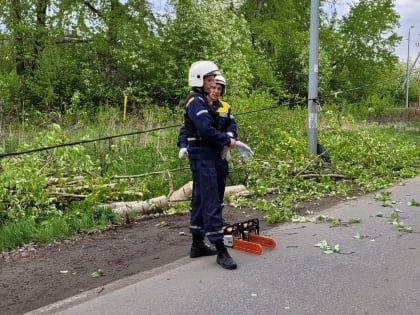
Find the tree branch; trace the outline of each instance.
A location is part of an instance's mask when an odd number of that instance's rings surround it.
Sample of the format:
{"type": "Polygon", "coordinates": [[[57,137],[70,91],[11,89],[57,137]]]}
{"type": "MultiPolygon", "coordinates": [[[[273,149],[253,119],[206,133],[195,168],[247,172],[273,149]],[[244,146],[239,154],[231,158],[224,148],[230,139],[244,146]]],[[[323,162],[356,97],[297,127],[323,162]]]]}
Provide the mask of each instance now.
{"type": "Polygon", "coordinates": [[[84,1],[84,3],[91,11],[95,13],[100,17],[102,17],[102,16],[101,12],[94,7],[89,1],[84,1]]]}

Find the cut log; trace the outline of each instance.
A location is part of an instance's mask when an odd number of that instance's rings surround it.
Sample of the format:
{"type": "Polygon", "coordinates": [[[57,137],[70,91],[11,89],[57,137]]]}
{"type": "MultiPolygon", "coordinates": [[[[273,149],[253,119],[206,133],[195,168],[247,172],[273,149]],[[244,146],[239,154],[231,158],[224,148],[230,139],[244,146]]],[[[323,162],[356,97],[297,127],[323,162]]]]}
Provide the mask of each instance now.
{"type": "MultiPolygon", "coordinates": [[[[170,202],[185,201],[190,200],[192,196],[192,188],[193,184],[192,181],[190,181],[179,189],[170,195],[169,200],[170,202]]],[[[225,189],[225,196],[226,196],[233,199],[239,196],[243,196],[246,197],[250,196],[251,193],[248,191],[244,185],[236,185],[234,186],[227,186],[225,189]]]]}
{"type": "Polygon", "coordinates": [[[249,193],[244,185],[237,185],[233,186],[227,186],[225,189],[225,196],[229,196],[234,195],[238,193],[247,192],[249,193]]]}
{"type": "Polygon", "coordinates": [[[175,191],[170,195],[169,200],[171,202],[182,201],[186,201],[191,199],[192,195],[192,189],[193,183],[194,182],[190,181],[179,189],[175,191]]]}
{"type": "Polygon", "coordinates": [[[146,201],[142,201],[120,202],[116,202],[106,205],[111,207],[114,212],[120,214],[124,214],[130,212],[137,212],[141,214],[162,213],[165,210],[169,208],[168,199],[164,196],[160,196],[146,201]]]}

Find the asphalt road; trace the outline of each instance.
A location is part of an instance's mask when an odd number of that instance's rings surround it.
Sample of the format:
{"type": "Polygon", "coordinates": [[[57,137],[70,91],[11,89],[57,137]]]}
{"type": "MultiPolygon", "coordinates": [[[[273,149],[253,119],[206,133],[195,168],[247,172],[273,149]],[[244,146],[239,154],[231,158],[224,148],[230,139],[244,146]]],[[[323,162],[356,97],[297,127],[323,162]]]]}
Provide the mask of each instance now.
{"type": "Polygon", "coordinates": [[[341,219],[343,223],[352,218],[361,218],[362,222],[334,227],[329,223],[288,223],[268,231],[261,231],[262,235],[270,236],[276,240],[278,246],[273,250],[264,249],[261,256],[229,249],[239,268],[233,271],[223,269],[215,263],[215,257],[192,259],[186,257],[172,264],[119,281],[109,285],[28,313],[33,314],[150,314],[294,314],[299,315],[312,314],[352,314],[411,315],[420,314],[420,207],[407,205],[412,199],[420,203],[420,176],[382,191],[391,192],[391,207],[384,207],[383,202],[374,199],[375,193],[351,200],[347,200],[334,207],[315,214],[341,219]],[[388,223],[387,218],[395,208],[399,210],[399,219],[405,226],[414,228],[412,233],[401,232],[393,225],[388,223]],[[331,247],[339,243],[340,253],[325,254],[321,248],[313,246],[325,239],[331,247]],[[377,212],[382,212],[385,217],[378,217],[377,212]],[[365,237],[356,238],[357,234],[365,237]]]}

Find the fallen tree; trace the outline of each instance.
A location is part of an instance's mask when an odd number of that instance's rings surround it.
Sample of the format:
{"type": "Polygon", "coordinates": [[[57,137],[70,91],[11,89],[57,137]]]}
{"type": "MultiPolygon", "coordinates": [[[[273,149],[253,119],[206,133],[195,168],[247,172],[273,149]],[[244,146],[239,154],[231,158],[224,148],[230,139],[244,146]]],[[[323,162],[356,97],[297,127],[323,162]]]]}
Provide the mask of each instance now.
{"type": "MultiPolygon", "coordinates": [[[[179,189],[175,191],[167,197],[166,196],[162,196],[144,201],[132,201],[124,202],[122,201],[109,203],[104,205],[109,207],[116,213],[124,215],[130,212],[135,212],[144,215],[156,213],[162,213],[166,210],[169,209],[170,203],[175,202],[187,201],[191,199],[193,183],[190,181],[179,189]]],[[[242,185],[237,185],[233,186],[227,186],[225,190],[225,196],[230,199],[234,199],[240,196],[248,197],[252,194],[242,185]]]]}

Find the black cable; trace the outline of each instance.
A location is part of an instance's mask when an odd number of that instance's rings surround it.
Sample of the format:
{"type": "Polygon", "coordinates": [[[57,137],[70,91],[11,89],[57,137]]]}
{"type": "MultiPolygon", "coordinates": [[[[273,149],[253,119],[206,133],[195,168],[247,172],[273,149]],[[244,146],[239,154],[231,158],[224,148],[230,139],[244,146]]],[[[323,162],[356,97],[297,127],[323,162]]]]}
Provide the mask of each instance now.
{"type": "Polygon", "coordinates": [[[179,125],[175,125],[157,128],[147,130],[131,132],[117,135],[102,137],[94,139],[83,140],[54,145],[50,146],[33,149],[23,151],[4,153],[0,153],[0,158],[11,156],[16,156],[26,154],[43,151],[49,150],[57,148],[71,146],[81,144],[89,143],[117,138],[127,136],[138,134],[146,133],[154,131],[162,130],[171,128],[180,127],[180,123],[179,125]]]}
{"type": "MultiPolygon", "coordinates": [[[[15,152],[4,153],[0,153],[0,158],[11,156],[17,156],[36,152],[45,151],[57,148],[100,141],[138,134],[146,133],[161,130],[178,127],[182,126],[179,124],[177,125],[167,126],[163,127],[140,131],[131,132],[122,134],[104,137],[93,139],[83,140],[55,145],[51,146],[28,150],[15,152]]],[[[346,93],[366,88],[367,87],[382,84],[385,82],[395,80],[405,76],[398,76],[395,78],[393,78],[379,82],[368,84],[350,89],[329,94],[312,99],[311,100],[318,104],[320,100],[333,96],[337,95],[337,93],[346,93]]],[[[267,107],[255,110],[248,111],[237,113],[236,112],[235,116],[239,116],[269,110],[276,109],[285,106],[289,107],[293,105],[301,104],[307,103],[309,99],[300,100],[292,102],[284,103],[274,106],[267,107]]],[[[420,72],[420,70],[415,71],[410,72],[412,73],[416,73],[420,72]]]]}

